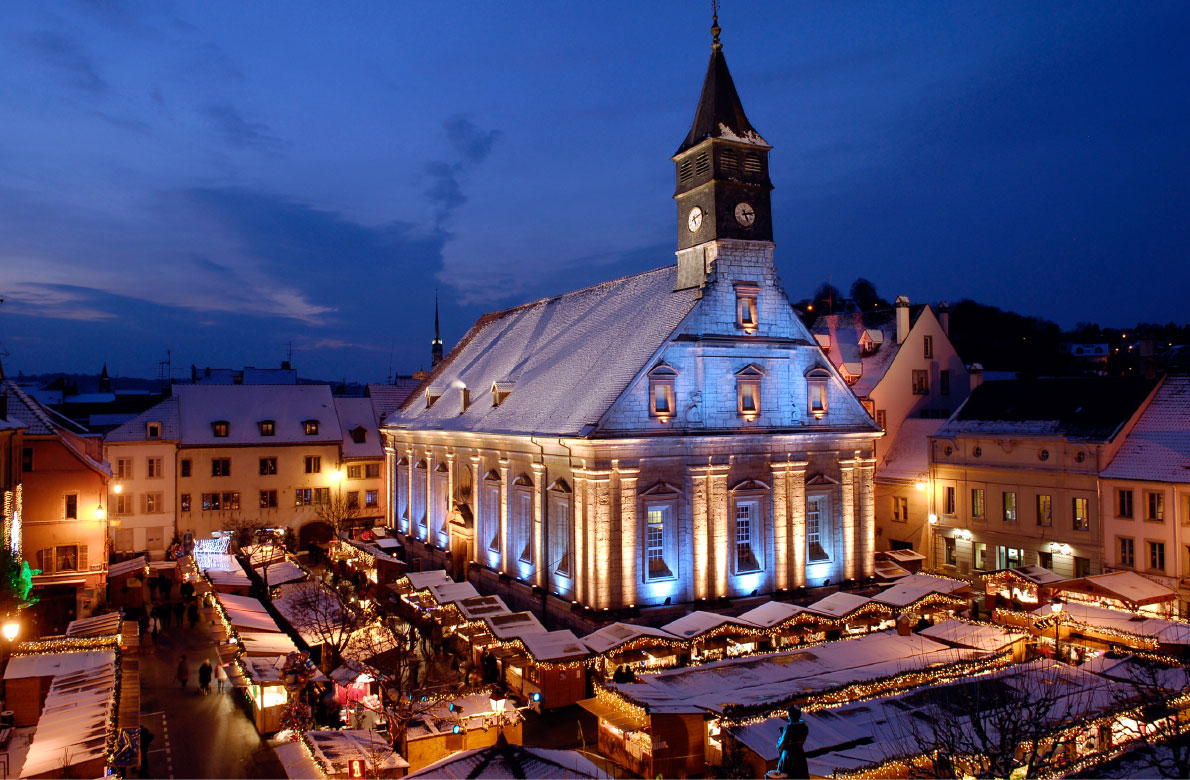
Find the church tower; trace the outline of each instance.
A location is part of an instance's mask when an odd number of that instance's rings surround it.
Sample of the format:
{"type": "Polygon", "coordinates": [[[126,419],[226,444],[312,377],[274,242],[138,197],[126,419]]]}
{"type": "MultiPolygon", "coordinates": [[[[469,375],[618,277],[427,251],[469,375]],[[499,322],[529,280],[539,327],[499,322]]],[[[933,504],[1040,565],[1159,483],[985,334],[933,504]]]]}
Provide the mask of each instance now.
{"type": "Polygon", "coordinates": [[[440,334],[438,304],[437,294],[435,300],[435,312],[434,335],[432,342],[432,359],[431,368],[436,366],[443,360],[443,346],[440,334]]]}
{"type": "Polygon", "coordinates": [[[768,153],[771,148],[748,121],[727,66],[719,38],[720,29],[716,15],[711,30],[713,37],[710,59],[699,102],[690,131],[672,159],[675,163],[678,243],[678,289],[703,286],[711,269],[707,244],[724,239],[763,243],[764,247],[771,250],[773,237],[770,198],[771,185],[768,169],[768,153]]]}

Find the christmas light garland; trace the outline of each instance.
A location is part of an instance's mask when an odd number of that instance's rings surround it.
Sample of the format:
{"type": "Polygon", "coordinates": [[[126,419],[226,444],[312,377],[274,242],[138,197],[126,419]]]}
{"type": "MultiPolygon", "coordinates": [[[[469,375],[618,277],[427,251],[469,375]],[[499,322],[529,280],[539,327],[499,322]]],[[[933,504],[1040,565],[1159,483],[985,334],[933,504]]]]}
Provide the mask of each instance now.
{"type": "Polygon", "coordinates": [[[94,651],[95,650],[114,649],[118,651],[120,647],[121,633],[104,635],[80,637],[59,636],[21,642],[13,653],[12,657],[47,654],[62,654],[94,651]]]}

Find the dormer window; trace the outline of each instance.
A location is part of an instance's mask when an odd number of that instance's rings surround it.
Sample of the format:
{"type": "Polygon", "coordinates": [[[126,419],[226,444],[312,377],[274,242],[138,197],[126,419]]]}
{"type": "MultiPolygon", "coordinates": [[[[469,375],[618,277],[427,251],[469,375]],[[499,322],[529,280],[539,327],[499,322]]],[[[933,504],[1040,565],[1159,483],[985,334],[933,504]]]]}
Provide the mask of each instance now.
{"type": "Polygon", "coordinates": [[[319,431],[319,420],[307,420],[302,422],[304,429],[305,435],[318,435],[319,431]]]}
{"type": "Polygon", "coordinates": [[[443,394],[442,387],[431,387],[426,389],[425,393],[426,401],[426,409],[431,408],[434,404],[443,394]]]}
{"type": "Polygon", "coordinates": [[[275,436],[275,420],[263,420],[258,422],[259,432],[261,436],[275,436]]]}
{"type": "Polygon", "coordinates": [[[366,443],[367,429],[362,426],[357,426],[349,432],[354,443],[358,444],[362,444],[366,443]]]}
{"type": "Polygon", "coordinates": [[[230,425],[228,421],[216,421],[212,423],[212,428],[213,436],[221,438],[229,436],[229,429],[230,425]]]}
{"type": "Polygon", "coordinates": [[[861,354],[865,356],[875,353],[882,346],[883,340],[883,334],[881,330],[877,329],[865,329],[861,335],[859,344],[861,349],[861,354]]]}
{"type": "Polygon", "coordinates": [[[678,372],[666,363],[661,362],[648,373],[649,385],[649,415],[665,422],[675,415],[676,407],[676,401],[675,382],[678,372]]]}
{"type": "Polygon", "coordinates": [[[841,369],[842,373],[845,380],[849,385],[854,384],[858,379],[862,377],[863,369],[862,362],[843,362],[841,369]]]}
{"type": "Polygon", "coordinates": [[[808,395],[807,410],[817,419],[821,419],[828,413],[828,389],[830,378],[830,372],[820,367],[809,370],[806,375],[806,380],[808,395]]]}
{"type": "Polygon", "coordinates": [[[162,423],[158,422],[150,422],[146,424],[146,437],[152,439],[156,439],[161,438],[162,423]]]}
{"type": "Polygon", "coordinates": [[[737,326],[743,329],[750,334],[755,332],[759,327],[758,308],[758,299],[760,287],[753,283],[741,283],[735,285],[737,309],[737,326]]]}
{"type": "Polygon", "coordinates": [[[493,406],[497,406],[501,405],[511,392],[513,388],[513,382],[505,380],[493,382],[491,390],[493,401],[493,406]]]}
{"type": "Polygon", "coordinates": [[[761,412],[761,381],[763,377],[763,371],[753,363],[736,373],[737,393],[737,409],[739,414],[751,421],[761,412]]]}

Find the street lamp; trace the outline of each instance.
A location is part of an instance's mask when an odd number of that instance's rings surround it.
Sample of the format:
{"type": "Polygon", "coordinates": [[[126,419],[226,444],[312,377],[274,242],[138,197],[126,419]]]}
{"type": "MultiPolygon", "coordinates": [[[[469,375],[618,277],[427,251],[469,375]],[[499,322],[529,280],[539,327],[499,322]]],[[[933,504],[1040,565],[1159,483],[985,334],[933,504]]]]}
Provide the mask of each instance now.
{"type": "Polygon", "coordinates": [[[19,622],[14,619],[11,619],[4,623],[2,629],[3,637],[10,643],[14,641],[19,634],[20,626],[19,622]]]}
{"type": "Polygon", "coordinates": [[[1059,597],[1055,596],[1051,602],[1051,609],[1055,623],[1055,660],[1059,660],[1059,648],[1060,614],[1063,608],[1063,602],[1059,597]]]}

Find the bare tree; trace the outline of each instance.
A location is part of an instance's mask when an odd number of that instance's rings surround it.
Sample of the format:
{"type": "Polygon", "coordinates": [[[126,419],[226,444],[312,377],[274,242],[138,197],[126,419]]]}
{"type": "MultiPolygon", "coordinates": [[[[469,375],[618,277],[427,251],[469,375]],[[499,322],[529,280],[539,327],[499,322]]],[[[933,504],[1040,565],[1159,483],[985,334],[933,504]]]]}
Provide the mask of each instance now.
{"type": "Polygon", "coordinates": [[[1116,705],[1133,711],[1133,717],[1121,720],[1122,739],[1135,741],[1138,747],[1128,755],[1129,764],[1148,767],[1168,778],[1190,778],[1190,704],[1182,699],[1190,685],[1190,668],[1179,661],[1152,656],[1146,657],[1131,656],[1104,673],[1125,683],[1115,694],[1116,705]]]}
{"type": "Polygon", "coordinates": [[[1065,667],[1041,661],[947,685],[931,686],[899,699],[907,714],[894,725],[907,747],[908,772],[917,777],[953,777],[1002,778],[1023,772],[1026,778],[1063,764],[1075,753],[1079,724],[1098,716],[1090,701],[1097,677],[1065,667]]]}
{"type": "Polygon", "coordinates": [[[337,544],[343,533],[352,526],[352,521],[361,515],[357,494],[354,504],[351,500],[351,493],[344,494],[340,490],[330,494],[326,501],[315,505],[315,513],[317,518],[331,527],[334,534],[333,541],[337,544]]]}
{"type": "Polygon", "coordinates": [[[321,645],[323,666],[329,672],[341,665],[359,620],[347,601],[336,591],[315,582],[303,582],[284,587],[282,597],[273,602],[294,628],[312,645],[321,645]]]}

